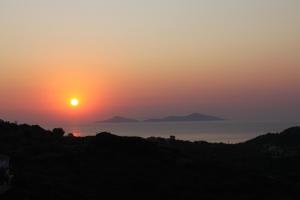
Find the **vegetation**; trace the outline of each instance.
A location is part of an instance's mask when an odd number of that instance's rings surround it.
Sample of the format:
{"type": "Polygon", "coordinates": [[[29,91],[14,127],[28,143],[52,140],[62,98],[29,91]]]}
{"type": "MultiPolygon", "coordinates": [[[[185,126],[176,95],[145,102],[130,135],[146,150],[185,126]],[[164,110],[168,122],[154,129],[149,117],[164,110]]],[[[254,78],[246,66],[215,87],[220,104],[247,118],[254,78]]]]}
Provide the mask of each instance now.
{"type": "Polygon", "coordinates": [[[134,199],[244,199],[299,199],[300,179],[300,127],[295,127],[278,134],[268,134],[240,144],[214,144],[201,141],[193,142],[159,138],[119,137],[106,132],[95,135],[97,136],[82,137],[62,136],[63,129],[45,130],[39,126],[21,125],[0,121],[0,153],[9,156],[11,161],[11,173],[14,174],[14,179],[10,190],[0,197],[4,200],[12,199],[45,200],[78,199],[82,200],[127,198],[134,199]]]}

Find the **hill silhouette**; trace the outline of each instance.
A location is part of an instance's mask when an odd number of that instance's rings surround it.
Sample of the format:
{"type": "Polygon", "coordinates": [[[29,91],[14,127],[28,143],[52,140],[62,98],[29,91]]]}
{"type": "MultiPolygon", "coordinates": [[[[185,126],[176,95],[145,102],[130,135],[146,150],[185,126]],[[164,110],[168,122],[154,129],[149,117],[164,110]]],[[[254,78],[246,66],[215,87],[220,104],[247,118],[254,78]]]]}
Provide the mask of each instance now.
{"type": "Polygon", "coordinates": [[[120,137],[107,132],[100,133],[95,136],[82,137],[62,136],[62,129],[56,129],[52,131],[45,130],[39,126],[21,125],[0,121],[0,153],[9,156],[11,161],[11,172],[14,176],[12,187],[9,191],[0,196],[1,200],[20,199],[40,200],[73,199],[87,200],[94,199],[114,199],[119,198],[142,199],[238,199],[299,199],[300,161],[300,128],[296,127],[288,129],[279,134],[268,134],[243,143],[237,144],[210,143],[202,141],[191,142],[172,139],[158,138],[120,137]]]}
{"type": "Polygon", "coordinates": [[[297,146],[299,145],[300,137],[300,127],[291,127],[278,134],[271,133],[257,137],[253,139],[248,141],[247,143],[252,144],[259,144],[264,145],[268,144],[270,145],[287,146],[291,147],[292,146],[297,146]]]}
{"type": "Polygon", "coordinates": [[[225,120],[223,119],[218,117],[207,115],[202,114],[198,113],[192,113],[192,114],[184,116],[170,116],[162,118],[158,118],[148,119],[144,121],[147,122],[172,122],[189,121],[214,121],[225,120]]]}

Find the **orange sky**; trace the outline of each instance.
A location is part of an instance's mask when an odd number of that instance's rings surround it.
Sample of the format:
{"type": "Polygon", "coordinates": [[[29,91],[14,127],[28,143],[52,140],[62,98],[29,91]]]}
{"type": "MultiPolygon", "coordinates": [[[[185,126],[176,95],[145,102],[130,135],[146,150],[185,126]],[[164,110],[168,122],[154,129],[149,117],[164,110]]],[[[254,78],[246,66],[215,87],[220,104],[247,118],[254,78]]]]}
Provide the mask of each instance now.
{"type": "Polygon", "coordinates": [[[202,112],[235,119],[258,119],[262,120],[277,119],[299,119],[300,83],[300,14],[300,6],[298,1],[290,0],[283,1],[275,0],[257,1],[240,0],[216,1],[203,0],[173,1],[166,0],[158,1],[137,1],[133,0],[104,2],[95,0],[77,1],[64,0],[60,1],[36,0],[21,1],[11,0],[2,0],[0,4],[0,67],[1,71],[0,88],[0,118],[33,123],[46,123],[52,121],[94,121],[114,115],[122,115],[141,118],[174,114],[186,114],[192,112],[202,112]],[[74,109],[68,105],[68,100],[73,97],[80,99],[80,106],[74,109]]]}

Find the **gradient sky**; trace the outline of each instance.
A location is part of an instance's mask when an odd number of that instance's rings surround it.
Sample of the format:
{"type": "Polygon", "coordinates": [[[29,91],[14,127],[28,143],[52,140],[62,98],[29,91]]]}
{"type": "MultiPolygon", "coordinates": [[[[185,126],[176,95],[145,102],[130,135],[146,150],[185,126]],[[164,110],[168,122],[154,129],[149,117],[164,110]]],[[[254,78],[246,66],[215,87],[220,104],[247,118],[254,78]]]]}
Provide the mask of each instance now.
{"type": "Polygon", "coordinates": [[[31,123],[43,123],[79,119],[85,121],[102,119],[114,115],[122,115],[142,118],[194,112],[201,112],[220,116],[231,119],[296,120],[300,118],[300,0],[136,0],[0,0],[0,118],[31,123]],[[77,109],[70,108],[67,101],[72,97],[78,97],[82,103],[77,109]]]}

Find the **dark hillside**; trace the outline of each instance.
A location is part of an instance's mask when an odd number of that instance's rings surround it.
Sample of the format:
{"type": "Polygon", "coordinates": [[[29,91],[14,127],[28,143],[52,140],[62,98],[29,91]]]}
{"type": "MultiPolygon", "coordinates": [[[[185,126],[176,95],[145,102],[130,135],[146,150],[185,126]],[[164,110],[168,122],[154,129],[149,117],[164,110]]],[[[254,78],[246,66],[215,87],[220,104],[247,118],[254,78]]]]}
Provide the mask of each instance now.
{"type": "Polygon", "coordinates": [[[104,132],[91,137],[78,138],[70,136],[63,136],[57,131],[47,131],[38,126],[20,125],[7,122],[0,122],[0,154],[8,155],[11,161],[10,168],[14,177],[11,190],[0,197],[4,200],[13,199],[55,200],[66,199],[114,199],[118,198],[143,199],[262,199],[299,199],[300,179],[300,151],[299,128],[291,128],[279,134],[268,134],[241,144],[215,144],[204,142],[192,142],[158,138],[121,137],[104,132]]]}

